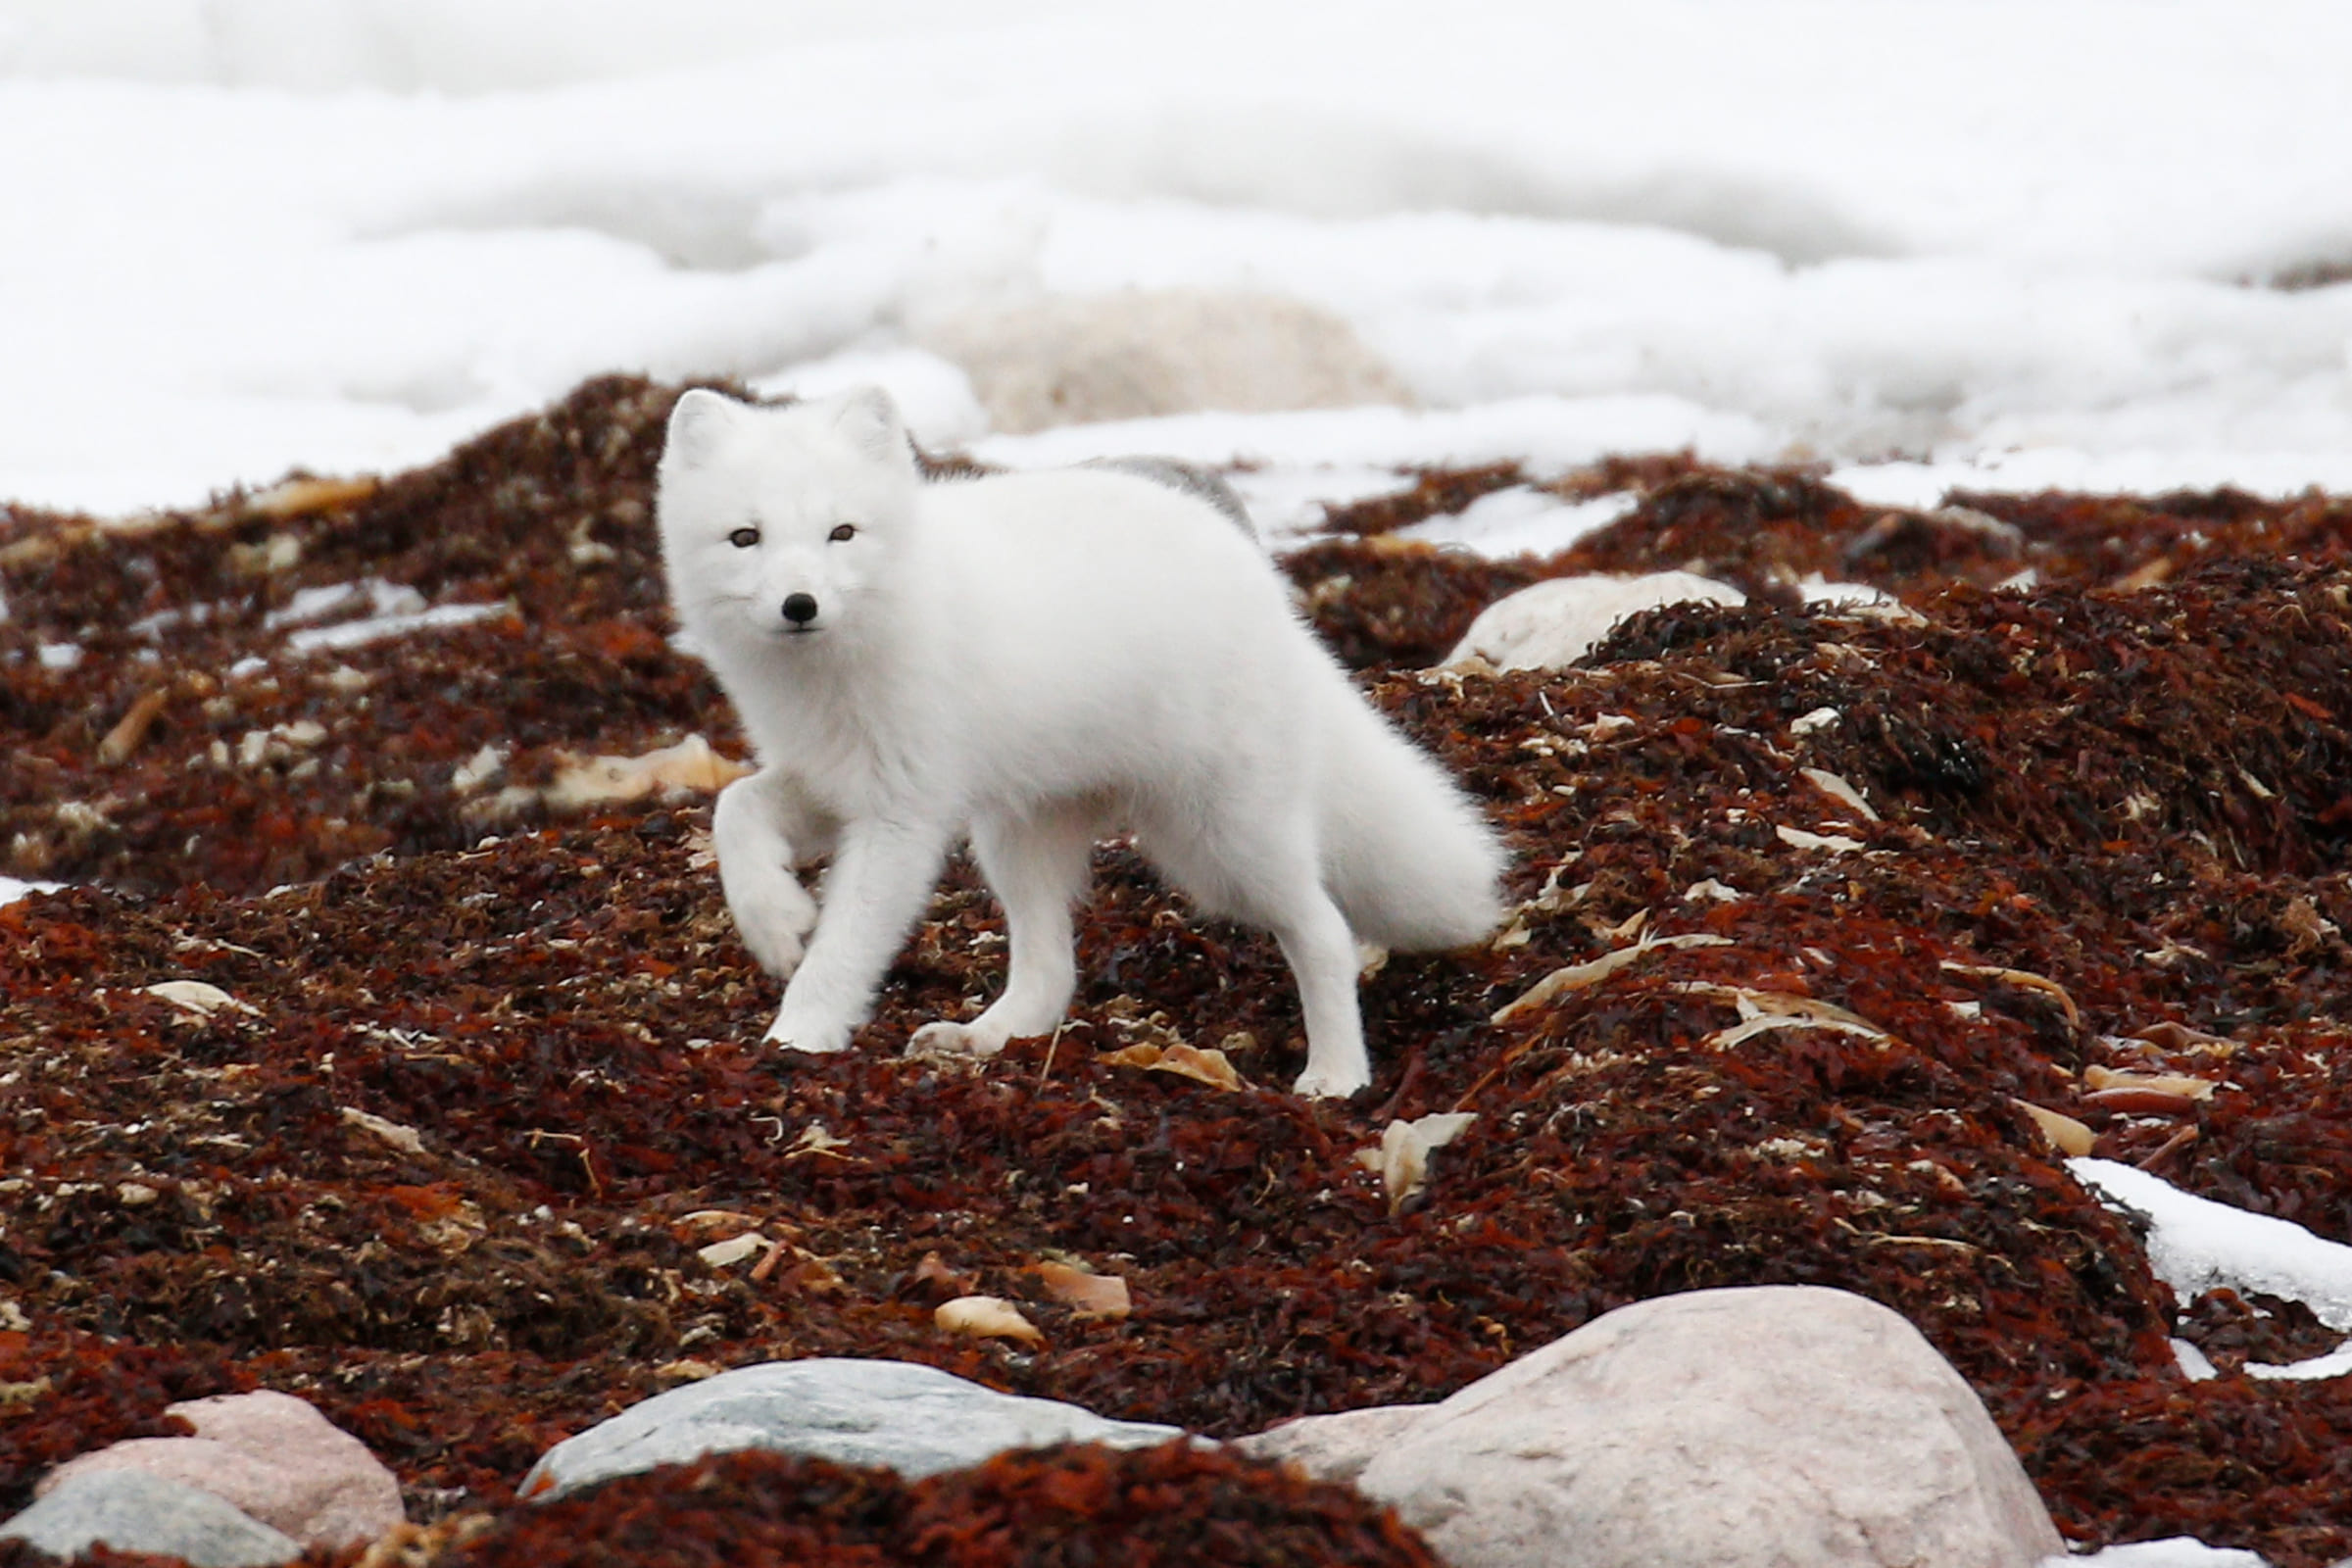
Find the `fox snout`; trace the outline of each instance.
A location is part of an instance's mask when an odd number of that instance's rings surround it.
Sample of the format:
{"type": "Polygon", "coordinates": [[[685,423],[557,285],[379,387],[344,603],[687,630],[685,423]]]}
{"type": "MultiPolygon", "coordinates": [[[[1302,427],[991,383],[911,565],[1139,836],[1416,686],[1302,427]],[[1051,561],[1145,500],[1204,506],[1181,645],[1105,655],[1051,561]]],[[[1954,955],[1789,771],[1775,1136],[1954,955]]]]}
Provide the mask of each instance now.
{"type": "Polygon", "coordinates": [[[805,629],[817,617],[819,607],[814,595],[805,592],[795,592],[786,596],[781,605],[781,613],[789,628],[796,630],[805,629]]]}

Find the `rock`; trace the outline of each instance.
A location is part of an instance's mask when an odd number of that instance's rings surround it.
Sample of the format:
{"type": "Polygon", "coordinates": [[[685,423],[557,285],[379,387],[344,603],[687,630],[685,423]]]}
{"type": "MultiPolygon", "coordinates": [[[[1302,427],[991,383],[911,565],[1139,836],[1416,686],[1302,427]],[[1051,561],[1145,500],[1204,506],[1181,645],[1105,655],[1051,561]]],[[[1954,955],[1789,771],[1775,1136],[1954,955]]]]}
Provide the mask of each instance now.
{"type": "Polygon", "coordinates": [[[599,1481],[714,1452],[760,1447],[855,1466],[891,1468],[909,1480],[977,1465],[1004,1450],[1092,1441],[1119,1447],[1147,1446],[1185,1436],[1179,1428],[1106,1420],[1072,1404],[1002,1394],[929,1366],[884,1360],[814,1358],[743,1367],[659,1395],[552,1447],[525,1477],[517,1494],[527,1498],[553,1497],[599,1481]]]}
{"type": "Polygon", "coordinates": [[[924,327],[925,346],[961,367],[998,431],[1029,432],[1065,424],[1210,410],[1251,412],[1403,403],[1403,385],[1343,319],[1321,309],[1288,297],[1244,291],[1132,289],[1093,297],[1054,298],[1015,309],[968,313],[924,327]]]}
{"type": "Polygon", "coordinates": [[[1974,1393],[1904,1318],[1858,1296],[1813,1287],[1722,1289],[1650,1299],[1606,1315],[1436,1404],[1390,1423],[1317,1417],[1250,1440],[1250,1447],[1348,1475],[1368,1494],[1395,1506],[1454,1568],[1525,1568],[1557,1560],[1562,1540],[1574,1540],[1579,1568],[2026,1568],[2066,1549],[2032,1485],[1974,1393]]]}
{"type": "Polygon", "coordinates": [[[1456,666],[1476,657],[1499,669],[1559,668],[1582,659],[1625,616],[1658,606],[1692,601],[1726,605],[1743,605],[1745,596],[1735,588],[1683,570],[1630,576],[1588,574],[1541,580],[1485,608],[1443,663],[1456,666]]]}
{"type": "Polygon", "coordinates": [[[209,1492],[133,1468],[89,1470],[43,1490],[38,1501],[0,1527],[0,1540],[19,1539],[56,1557],[71,1558],[101,1542],[116,1550],[181,1558],[199,1568],[232,1568],[288,1562],[301,1555],[301,1546],[289,1537],[254,1519],[209,1492]]]}
{"type": "Polygon", "coordinates": [[[1338,1414],[1299,1417],[1239,1441],[1233,1446],[1253,1457],[1295,1463],[1316,1479],[1352,1484],[1373,1459],[1398,1441],[1437,1406],[1428,1403],[1366,1408],[1338,1414]]]}
{"type": "Polygon", "coordinates": [[[194,1426],[197,1436],[128,1440],[74,1458],[44,1477],[35,1493],[42,1497],[93,1475],[139,1472],[208,1493],[299,1543],[301,1546],[336,1547],[374,1541],[406,1520],[398,1479],[359,1441],[335,1427],[304,1400],[277,1392],[262,1391],[176,1403],[167,1409],[194,1426]]]}

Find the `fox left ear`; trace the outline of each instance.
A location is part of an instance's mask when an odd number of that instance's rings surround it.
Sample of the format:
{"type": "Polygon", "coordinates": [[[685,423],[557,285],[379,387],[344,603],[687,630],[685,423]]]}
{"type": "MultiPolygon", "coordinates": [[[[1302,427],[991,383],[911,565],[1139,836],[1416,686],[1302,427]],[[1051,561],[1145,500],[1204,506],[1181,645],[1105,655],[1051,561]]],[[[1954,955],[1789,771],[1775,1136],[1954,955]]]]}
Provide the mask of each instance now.
{"type": "Polygon", "coordinates": [[[909,438],[893,400],[881,387],[865,387],[847,393],[835,402],[834,426],[859,449],[878,459],[904,461],[911,459],[909,438]]]}

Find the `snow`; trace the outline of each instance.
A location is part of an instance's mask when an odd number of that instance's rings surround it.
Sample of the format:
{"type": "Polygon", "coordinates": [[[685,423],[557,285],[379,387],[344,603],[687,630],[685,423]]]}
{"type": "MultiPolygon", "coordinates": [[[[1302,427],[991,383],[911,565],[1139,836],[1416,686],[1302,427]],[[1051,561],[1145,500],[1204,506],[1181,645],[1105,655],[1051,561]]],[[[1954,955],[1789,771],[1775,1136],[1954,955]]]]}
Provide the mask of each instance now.
{"type": "MultiPolygon", "coordinates": [[[[2109,1207],[2146,1220],[2149,1264],[2183,1305],[2208,1290],[2227,1287],[2243,1295],[2254,1293],[2303,1302],[2325,1327],[2352,1333],[2352,1247],[2325,1240],[2293,1222],[2248,1212],[2184,1193],[2149,1173],[2108,1160],[2078,1157],[2068,1166],[2109,1207]]],[[[2352,1339],[2334,1351],[2286,1366],[2248,1362],[2244,1373],[2255,1378],[2305,1381],[2352,1374],[2352,1339]]],[[[2216,1370],[2194,1346],[2175,1340],[2175,1354],[2191,1380],[2212,1378],[2216,1370]]]]}
{"type": "Polygon", "coordinates": [[[2241,1549],[2211,1546],[2184,1536],[2110,1546],[2094,1553],[2045,1559],[2044,1568],[2266,1568],[2265,1560],[2258,1553],[2241,1549]]]}
{"type": "Polygon", "coordinates": [[[0,498],[107,513],[196,503],[230,484],[407,466],[605,370],[739,375],[769,389],[889,384],[924,438],[1021,463],[1134,449],[1262,465],[1242,477],[1277,536],[1415,463],[1523,458],[1542,472],[1606,452],[1689,447],[1724,460],[1812,459],[1874,501],[1923,505],[1950,486],[2352,488],[2352,287],[2249,287],[2352,261],[2352,139],[2341,134],[2340,61],[2352,57],[2352,12],[2324,0],[2272,0],[2257,24],[2226,0],[1463,0],[1433,34],[1426,9],[1204,1],[1108,8],[1050,0],[97,0],[0,6],[0,181],[12,217],[0,282],[0,498]],[[1292,296],[1340,317],[1396,371],[1415,408],[1172,417],[1022,436],[995,435],[963,370],[925,346],[956,316],[1128,288],[1244,289],[1292,296]]]}
{"type": "Polygon", "coordinates": [[[2246,1375],[2259,1379],[2309,1381],[2334,1378],[2352,1370],[2352,1343],[2336,1350],[2296,1363],[2281,1365],[2248,1362],[2244,1368],[2246,1375]]]}
{"type": "Polygon", "coordinates": [[[374,616],[416,612],[425,608],[427,602],[415,588],[371,577],[361,581],[298,588],[285,606],[265,615],[264,624],[267,629],[308,623],[352,606],[365,597],[374,616]]]}
{"type": "Polygon", "coordinates": [[[63,884],[41,881],[27,881],[0,874],[0,906],[15,903],[35,893],[61,891],[63,884]]]}
{"type": "Polygon", "coordinates": [[[2125,1164],[2097,1158],[2076,1158],[2067,1163],[2076,1176],[2110,1207],[2146,1216],[2149,1227],[2147,1250],[2151,1266],[2184,1304],[2206,1291],[2226,1287],[2243,1294],[2254,1292],[2304,1302],[2328,1328],[2352,1332],[2352,1247],[2327,1241],[2290,1221],[2247,1212],[2180,1191],[2152,1174],[2125,1164]]]}
{"type": "Polygon", "coordinates": [[[1581,503],[1567,503],[1528,486],[1515,486],[1485,495],[1456,514],[1435,516],[1398,531],[1399,536],[1458,545],[1490,558],[1507,558],[1521,553],[1558,551],[1633,511],[1637,502],[1630,493],[1615,494],[1581,503]]]}
{"type": "Polygon", "coordinates": [[[460,626],[507,612],[510,607],[503,602],[447,605],[389,613],[381,612],[367,617],[324,626],[303,628],[287,635],[287,650],[299,654],[327,650],[342,650],[427,630],[460,626]]]}

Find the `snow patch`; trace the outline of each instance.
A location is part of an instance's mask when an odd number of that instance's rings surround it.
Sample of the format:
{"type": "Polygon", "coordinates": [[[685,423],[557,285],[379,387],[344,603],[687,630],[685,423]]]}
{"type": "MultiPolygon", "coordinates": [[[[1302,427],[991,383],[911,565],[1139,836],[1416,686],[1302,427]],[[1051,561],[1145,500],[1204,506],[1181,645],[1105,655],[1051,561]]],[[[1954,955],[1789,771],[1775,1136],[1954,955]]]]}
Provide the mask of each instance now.
{"type": "Polygon", "coordinates": [[[0,906],[5,906],[22,900],[33,894],[62,891],[65,884],[43,881],[23,880],[0,874],[0,906]]]}
{"type": "Polygon", "coordinates": [[[2112,1210],[2145,1217],[2148,1229],[2146,1245],[2151,1267],[2184,1304],[2208,1290],[2225,1288],[2301,1301],[2328,1328],[2352,1333],[2352,1247],[2330,1242],[2290,1221],[2253,1213],[2184,1193],[2148,1172],[2103,1158],[2069,1159],[2067,1167],[2112,1210]]]}
{"type": "Polygon", "coordinates": [[[286,647],[294,653],[305,654],[325,650],[342,650],[430,629],[447,628],[470,623],[506,612],[509,607],[502,603],[446,605],[408,612],[375,615],[326,626],[300,629],[288,635],[286,647]]]}

